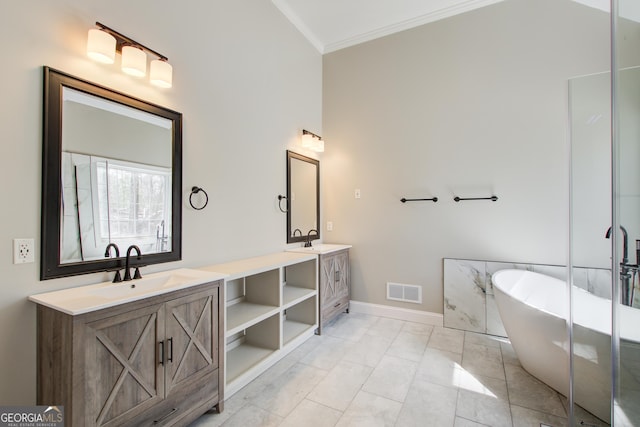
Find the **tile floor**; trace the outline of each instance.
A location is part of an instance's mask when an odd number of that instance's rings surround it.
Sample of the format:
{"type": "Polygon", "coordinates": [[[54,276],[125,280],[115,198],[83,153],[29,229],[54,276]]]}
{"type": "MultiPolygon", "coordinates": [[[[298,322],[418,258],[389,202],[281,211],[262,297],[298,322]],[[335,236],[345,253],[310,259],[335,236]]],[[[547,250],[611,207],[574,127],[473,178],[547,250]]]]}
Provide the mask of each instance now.
{"type": "MultiPolygon", "coordinates": [[[[252,427],[275,426],[291,427],[374,426],[440,426],[461,427],[484,426],[567,426],[567,400],[522,369],[508,340],[491,336],[373,316],[352,313],[342,315],[324,329],[322,336],[314,336],[225,402],[225,411],[221,414],[207,413],[193,423],[191,427],[252,427]]],[[[580,416],[587,426],[605,425],[582,410],[580,416]]]]}

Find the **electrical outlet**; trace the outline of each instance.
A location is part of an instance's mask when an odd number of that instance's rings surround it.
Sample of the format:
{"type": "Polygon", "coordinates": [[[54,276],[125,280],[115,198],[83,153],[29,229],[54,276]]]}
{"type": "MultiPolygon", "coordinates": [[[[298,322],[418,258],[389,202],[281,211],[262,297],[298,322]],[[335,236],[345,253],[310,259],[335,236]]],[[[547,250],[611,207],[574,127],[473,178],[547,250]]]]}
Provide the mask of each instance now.
{"type": "Polygon", "coordinates": [[[327,231],[332,231],[333,229],[333,222],[331,221],[327,221],[326,225],[327,231]]]}
{"type": "Polygon", "coordinates": [[[28,263],[32,263],[35,261],[34,250],[34,239],[14,239],[13,244],[14,264],[28,263]]]}
{"type": "Polygon", "coordinates": [[[357,190],[356,188],[354,192],[355,198],[356,199],[360,199],[361,197],[361,192],[359,188],[357,188],[357,190]]]}

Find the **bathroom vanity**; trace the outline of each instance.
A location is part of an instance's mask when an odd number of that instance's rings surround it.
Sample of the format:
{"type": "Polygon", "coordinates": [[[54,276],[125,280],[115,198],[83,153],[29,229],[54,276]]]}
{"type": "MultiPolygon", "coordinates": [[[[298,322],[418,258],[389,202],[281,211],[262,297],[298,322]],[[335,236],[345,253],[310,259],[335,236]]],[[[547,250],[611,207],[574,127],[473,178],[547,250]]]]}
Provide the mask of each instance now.
{"type": "Polygon", "coordinates": [[[350,291],[350,274],[349,251],[352,245],[332,244],[319,244],[315,246],[289,249],[290,252],[308,253],[314,254],[318,257],[319,277],[319,316],[318,334],[322,334],[322,327],[340,313],[349,311],[350,291]]]}
{"type": "Polygon", "coordinates": [[[181,269],[119,284],[104,283],[31,296],[30,300],[37,304],[37,404],[42,405],[64,405],[66,426],[161,425],[186,425],[213,407],[222,412],[223,392],[223,359],[224,297],[223,274],[181,269]]]}

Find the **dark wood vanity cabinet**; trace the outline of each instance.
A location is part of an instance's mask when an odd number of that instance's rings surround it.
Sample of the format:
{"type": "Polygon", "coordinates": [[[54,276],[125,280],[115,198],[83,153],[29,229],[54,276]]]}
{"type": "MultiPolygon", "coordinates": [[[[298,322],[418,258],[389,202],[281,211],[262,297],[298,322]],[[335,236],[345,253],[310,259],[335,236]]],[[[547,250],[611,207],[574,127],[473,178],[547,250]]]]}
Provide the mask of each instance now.
{"type": "Polygon", "coordinates": [[[64,405],[66,426],[143,426],[186,425],[214,406],[221,412],[223,397],[222,387],[223,311],[222,280],[85,314],[72,316],[38,304],[38,376],[37,399],[39,405],[64,405]]]}
{"type": "Polygon", "coordinates": [[[340,313],[349,311],[350,285],[349,249],[338,251],[320,255],[320,260],[319,264],[320,272],[319,298],[320,302],[320,315],[318,333],[322,334],[322,326],[332,319],[340,313]]]}

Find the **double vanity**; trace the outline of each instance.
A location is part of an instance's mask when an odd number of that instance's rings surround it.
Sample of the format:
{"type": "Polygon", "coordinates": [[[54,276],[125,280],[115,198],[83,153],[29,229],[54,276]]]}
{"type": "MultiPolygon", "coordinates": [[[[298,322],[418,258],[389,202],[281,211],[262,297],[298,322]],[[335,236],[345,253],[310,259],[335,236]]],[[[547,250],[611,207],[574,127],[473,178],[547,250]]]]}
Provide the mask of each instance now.
{"type": "Polygon", "coordinates": [[[224,401],[323,327],[331,319],[350,308],[349,245],[310,244],[320,238],[319,161],[287,150],[287,194],[278,196],[280,210],[287,215],[287,243],[305,243],[304,247],[227,263],[131,277],[131,268],[182,260],[182,114],[44,66],[43,164],[42,169],[41,280],[108,271],[119,272],[125,266],[125,281],[110,282],[29,296],[37,305],[37,404],[64,406],[66,426],[185,426],[212,408],[222,411],[224,401]],[[120,256],[118,246],[129,247],[126,258],[120,256]],[[125,170],[132,179],[119,179],[125,170]],[[131,259],[131,249],[136,248],[136,260],[131,259]],[[150,184],[132,186],[132,181],[150,184]]]}
{"type": "Polygon", "coordinates": [[[186,425],[213,407],[222,412],[224,398],[232,395],[314,334],[321,333],[322,325],[341,312],[348,311],[349,289],[348,245],[319,245],[194,269],[181,269],[146,275],[141,279],[117,283],[109,282],[35,295],[28,298],[37,304],[37,404],[64,404],[68,426],[150,425],[186,425]]]}

